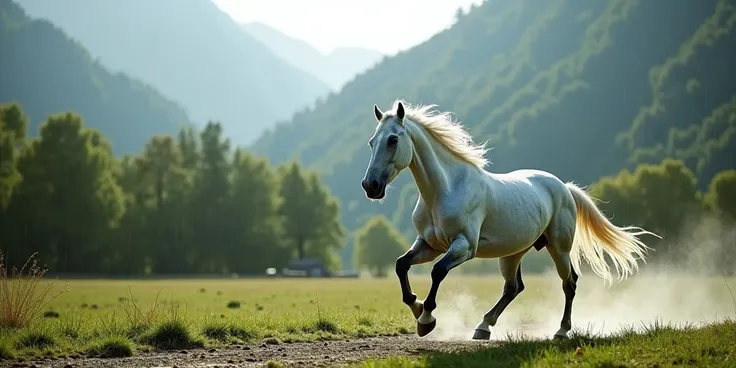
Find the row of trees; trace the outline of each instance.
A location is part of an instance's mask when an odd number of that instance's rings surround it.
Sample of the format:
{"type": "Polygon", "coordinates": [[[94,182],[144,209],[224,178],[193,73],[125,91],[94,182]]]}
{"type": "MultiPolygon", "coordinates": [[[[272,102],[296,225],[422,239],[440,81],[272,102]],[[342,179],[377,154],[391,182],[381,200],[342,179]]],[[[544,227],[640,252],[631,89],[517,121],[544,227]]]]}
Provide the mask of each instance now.
{"type": "MultiPolygon", "coordinates": [[[[153,273],[259,273],[269,266],[281,267],[291,258],[317,257],[335,269],[340,262],[336,252],[342,247],[345,231],[339,221],[339,206],[315,174],[301,169],[295,162],[272,168],[266,161],[231,146],[218,123],[209,123],[199,132],[184,127],[177,137],[153,136],[140,155],[114,159],[108,142],[99,132],[85,127],[80,116],[68,112],[52,116],[41,126],[39,138],[27,139],[27,118],[18,104],[0,106],[0,247],[11,264],[20,264],[31,252],[39,252],[44,262],[57,272],[86,272],[134,275],[153,273]]],[[[736,170],[727,170],[715,175],[706,194],[699,192],[695,175],[680,161],[668,159],[657,165],[641,164],[633,171],[623,170],[615,176],[603,178],[589,188],[606,214],[618,225],[638,225],[663,236],[663,241],[648,236],[646,242],[657,250],[652,255],[655,261],[668,262],[691,259],[693,253],[708,254],[716,270],[730,273],[736,271],[736,253],[727,247],[733,243],[736,220],[736,170]]],[[[376,217],[355,233],[357,266],[380,276],[387,275],[397,257],[411,244],[385,217],[376,217]]],[[[524,272],[539,272],[552,265],[545,252],[532,252],[524,259],[524,272]]],[[[473,260],[457,272],[477,273],[498,272],[494,260],[473,260]]]]}
{"type": "MultiPolygon", "coordinates": [[[[736,237],[736,169],[725,170],[714,176],[706,193],[699,192],[695,174],[679,160],[666,159],[658,164],[641,164],[633,171],[623,170],[613,177],[604,177],[588,188],[592,195],[601,200],[598,205],[615,224],[621,226],[631,225],[642,227],[662,236],[661,240],[647,235],[642,238],[646,244],[655,249],[650,255],[650,263],[671,264],[680,264],[694,271],[731,274],[736,273],[736,253],[734,246],[736,237]]],[[[393,267],[395,259],[405,251],[409,243],[384,216],[378,216],[356,233],[356,256],[358,265],[371,271],[378,276],[386,275],[393,267]]],[[[524,272],[541,272],[553,265],[547,253],[531,251],[523,260],[524,272]]],[[[496,260],[483,260],[475,259],[458,269],[458,273],[497,273],[496,260]]],[[[414,267],[419,271],[428,271],[432,266],[414,267]]]]}
{"type": "Polygon", "coordinates": [[[339,221],[339,205],[315,174],[303,170],[294,162],[271,168],[266,161],[230,145],[218,123],[210,122],[199,133],[190,128],[183,128],[177,137],[157,136],[149,141],[140,155],[115,159],[109,143],[100,132],[85,127],[81,117],[73,113],[51,115],[41,127],[39,138],[27,139],[27,118],[18,104],[0,106],[0,245],[10,264],[20,264],[34,251],[54,272],[97,273],[136,275],[154,273],[261,273],[266,267],[281,267],[291,258],[317,257],[333,268],[339,266],[336,251],[343,246],[344,230],[339,221]]]}

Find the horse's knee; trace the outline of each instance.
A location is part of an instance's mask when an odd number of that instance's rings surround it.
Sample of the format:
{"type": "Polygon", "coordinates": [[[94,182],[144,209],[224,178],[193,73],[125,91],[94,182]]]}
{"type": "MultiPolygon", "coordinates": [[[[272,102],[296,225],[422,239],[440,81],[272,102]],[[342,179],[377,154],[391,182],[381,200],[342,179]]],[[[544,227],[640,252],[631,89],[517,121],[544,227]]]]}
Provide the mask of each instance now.
{"type": "Polygon", "coordinates": [[[524,284],[518,279],[513,280],[505,281],[502,295],[512,299],[519,295],[524,289],[524,284]]]}
{"type": "Polygon", "coordinates": [[[410,270],[411,266],[411,256],[407,253],[397,258],[395,262],[395,270],[397,274],[397,275],[406,274],[410,270]]]}

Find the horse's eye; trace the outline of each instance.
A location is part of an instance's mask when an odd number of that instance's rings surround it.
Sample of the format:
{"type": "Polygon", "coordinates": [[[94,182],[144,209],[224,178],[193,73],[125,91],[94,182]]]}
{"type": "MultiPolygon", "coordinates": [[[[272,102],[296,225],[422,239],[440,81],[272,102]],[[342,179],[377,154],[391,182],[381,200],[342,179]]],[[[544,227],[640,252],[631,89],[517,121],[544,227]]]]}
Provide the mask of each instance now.
{"type": "Polygon", "coordinates": [[[398,136],[394,135],[390,136],[389,136],[387,140],[387,144],[390,146],[393,146],[397,144],[398,142],[398,136]]]}

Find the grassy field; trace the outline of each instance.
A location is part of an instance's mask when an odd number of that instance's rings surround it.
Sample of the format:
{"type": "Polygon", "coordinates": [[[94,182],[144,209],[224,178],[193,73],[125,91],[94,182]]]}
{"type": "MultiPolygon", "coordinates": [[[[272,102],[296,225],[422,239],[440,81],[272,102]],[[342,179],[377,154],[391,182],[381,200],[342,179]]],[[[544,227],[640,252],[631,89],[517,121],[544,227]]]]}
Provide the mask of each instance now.
{"type": "MultiPolygon", "coordinates": [[[[415,323],[408,309],[402,303],[396,278],[374,280],[353,279],[185,280],[128,281],[98,280],[56,280],[54,290],[68,289],[42,310],[44,316],[25,328],[0,330],[0,358],[32,358],[49,355],[126,356],[155,349],[180,349],[269,340],[288,342],[406,334],[414,332],[415,323]]],[[[443,366],[461,359],[464,363],[500,361],[517,367],[520,362],[576,363],[601,366],[608,361],[657,362],[702,362],[714,357],[735,359],[736,325],[726,322],[693,332],[662,328],[646,331],[657,320],[683,327],[736,316],[736,303],[726,285],[736,285],[734,279],[677,276],[664,273],[636,277],[608,289],[596,278],[583,274],[573,310],[573,323],[583,335],[563,344],[521,338],[547,338],[558,328],[564,301],[558,277],[525,275],[526,289],[503,314],[494,330],[494,339],[503,340],[502,347],[465,354],[428,355],[420,359],[406,358],[367,362],[366,367],[403,366],[443,366]],[[619,336],[599,338],[593,336],[624,330],[619,336]],[[584,349],[582,355],[574,353],[578,345],[584,349]]],[[[475,326],[501,295],[500,276],[464,277],[451,275],[441,286],[437,309],[438,326],[428,339],[467,339],[475,326]]],[[[420,296],[425,295],[429,285],[428,278],[413,276],[412,285],[420,296]]]]}

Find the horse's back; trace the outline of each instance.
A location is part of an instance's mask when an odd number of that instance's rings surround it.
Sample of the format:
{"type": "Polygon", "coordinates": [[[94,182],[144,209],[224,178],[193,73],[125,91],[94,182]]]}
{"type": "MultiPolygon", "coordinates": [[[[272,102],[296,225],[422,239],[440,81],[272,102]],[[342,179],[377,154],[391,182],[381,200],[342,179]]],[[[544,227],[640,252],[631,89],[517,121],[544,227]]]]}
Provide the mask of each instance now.
{"type": "Polygon", "coordinates": [[[519,195],[528,195],[535,194],[541,197],[548,197],[557,196],[562,190],[566,191],[565,184],[556,176],[546,171],[534,169],[521,169],[506,173],[494,174],[488,174],[492,185],[500,185],[513,192],[518,192],[519,195]]]}
{"type": "MultiPolygon", "coordinates": [[[[503,174],[491,175],[496,181],[512,183],[508,187],[509,192],[514,192],[514,198],[517,203],[527,203],[526,207],[532,210],[541,211],[543,217],[550,220],[556,213],[569,211],[576,212],[576,207],[574,198],[564,182],[555,175],[542,170],[530,169],[522,169],[503,174]]],[[[491,182],[495,181],[491,178],[491,182]]]]}
{"type": "Polygon", "coordinates": [[[517,218],[523,218],[527,221],[546,227],[554,215],[562,208],[575,209],[575,204],[572,195],[563,182],[556,176],[543,170],[527,169],[521,169],[506,173],[496,174],[489,174],[489,178],[491,197],[491,211],[501,210],[512,215],[517,218]]]}

